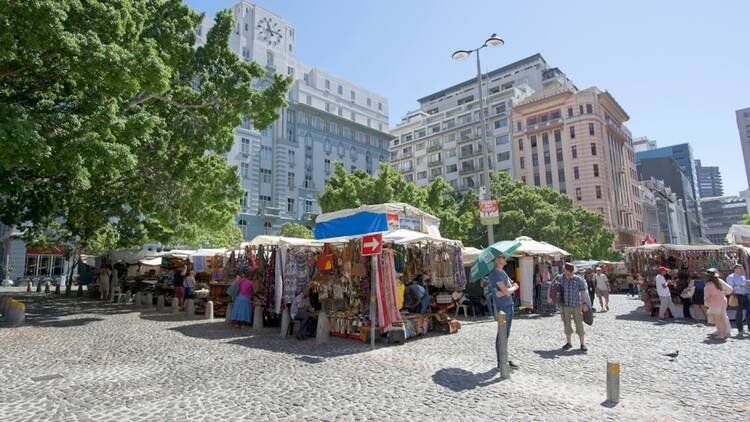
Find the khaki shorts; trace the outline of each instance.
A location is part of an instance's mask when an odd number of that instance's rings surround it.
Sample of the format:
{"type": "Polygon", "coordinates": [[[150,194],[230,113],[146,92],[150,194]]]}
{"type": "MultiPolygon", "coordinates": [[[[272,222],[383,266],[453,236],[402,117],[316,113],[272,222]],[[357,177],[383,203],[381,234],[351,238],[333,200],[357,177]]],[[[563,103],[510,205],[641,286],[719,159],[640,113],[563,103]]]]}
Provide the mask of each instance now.
{"type": "Polygon", "coordinates": [[[609,297],[609,291],[605,289],[604,290],[600,289],[596,289],[596,291],[595,292],[597,297],[603,297],[608,299],[609,297]]]}
{"type": "Polygon", "coordinates": [[[576,333],[580,336],[585,334],[582,317],[582,312],[580,307],[567,307],[563,306],[561,309],[561,317],[564,325],[565,335],[571,335],[573,331],[571,324],[571,318],[575,323],[576,333]]]}

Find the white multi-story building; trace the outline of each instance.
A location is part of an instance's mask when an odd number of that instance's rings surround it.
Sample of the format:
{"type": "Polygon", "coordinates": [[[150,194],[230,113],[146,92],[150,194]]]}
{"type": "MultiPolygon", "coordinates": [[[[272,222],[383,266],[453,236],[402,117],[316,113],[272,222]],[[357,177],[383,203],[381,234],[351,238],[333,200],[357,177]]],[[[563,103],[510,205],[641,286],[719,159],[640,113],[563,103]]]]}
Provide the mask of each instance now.
{"type": "MultiPolygon", "coordinates": [[[[324,189],[326,181],[333,170],[333,162],[342,162],[347,170],[362,169],[371,174],[377,173],[379,162],[388,160],[388,102],[386,98],[318,68],[305,65],[295,58],[296,35],[293,27],[281,17],[257,5],[243,1],[232,7],[236,26],[230,35],[229,46],[244,60],[257,62],[265,68],[269,75],[277,74],[293,76],[294,82],[288,94],[288,108],[281,110],[279,120],[263,131],[254,130],[250,121],[235,129],[235,144],[226,155],[229,163],[237,166],[242,182],[244,193],[237,221],[248,240],[259,234],[273,234],[284,222],[299,222],[308,226],[311,217],[321,212],[316,199],[324,189]]],[[[214,21],[206,19],[196,31],[198,45],[203,44],[214,21]]],[[[270,85],[270,78],[257,81],[258,89],[270,85]]]]}
{"type": "Polygon", "coordinates": [[[488,152],[482,137],[476,77],[419,99],[420,109],[407,114],[391,132],[392,138],[390,149],[391,164],[402,173],[406,179],[420,185],[425,185],[441,176],[456,189],[476,188],[485,184],[485,161],[489,161],[490,170],[507,172],[513,177],[513,172],[511,112],[514,103],[541,89],[553,80],[566,79],[564,74],[556,68],[550,68],[542,56],[538,54],[483,74],[483,98],[485,102],[488,152]]]}

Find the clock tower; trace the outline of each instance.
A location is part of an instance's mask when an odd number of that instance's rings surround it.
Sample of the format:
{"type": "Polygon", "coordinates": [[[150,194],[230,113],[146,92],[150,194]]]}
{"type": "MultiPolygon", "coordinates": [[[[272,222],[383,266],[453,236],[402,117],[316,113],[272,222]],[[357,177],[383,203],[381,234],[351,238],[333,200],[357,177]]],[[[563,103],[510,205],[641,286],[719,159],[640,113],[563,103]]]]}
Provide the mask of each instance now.
{"type": "Polygon", "coordinates": [[[234,6],[235,29],[230,41],[232,47],[236,49],[244,60],[257,62],[275,73],[287,75],[290,68],[294,68],[294,29],[281,17],[259,6],[245,1],[243,1],[234,6]]]}

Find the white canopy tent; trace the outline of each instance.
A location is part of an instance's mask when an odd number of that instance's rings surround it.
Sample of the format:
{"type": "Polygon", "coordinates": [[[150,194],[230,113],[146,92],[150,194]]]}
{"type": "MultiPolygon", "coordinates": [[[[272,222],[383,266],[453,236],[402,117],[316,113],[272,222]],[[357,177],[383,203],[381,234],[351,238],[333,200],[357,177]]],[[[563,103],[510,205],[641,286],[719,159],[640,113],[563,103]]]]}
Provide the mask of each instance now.
{"type": "Polygon", "coordinates": [[[529,306],[533,305],[534,279],[533,281],[534,269],[534,256],[545,256],[557,259],[562,259],[571,255],[571,254],[562,249],[543,241],[537,241],[527,236],[524,236],[514,239],[522,245],[513,252],[512,256],[519,259],[520,278],[519,282],[520,290],[521,305],[529,306]]]}
{"type": "Polygon", "coordinates": [[[735,244],[739,245],[750,246],[750,225],[733,224],[730,228],[726,236],[726,239],[729,244],[735,244]]]}
{"type": "Polygon", "coordinates": [[[463,249],[463,260],[465,266],[472,265],[481,253],[481,250],[473,247],[467,247],[463,249]]]}
{"type": "Polygon", "coordinates": [[[541,255],[559,258],[570,256],[571,254],[562,249],[543,241],[538,241],[526,236],[515,238],[515,240],[521,243],[521,246],[513,252],[512,256],[516,257],[541,255]]]}

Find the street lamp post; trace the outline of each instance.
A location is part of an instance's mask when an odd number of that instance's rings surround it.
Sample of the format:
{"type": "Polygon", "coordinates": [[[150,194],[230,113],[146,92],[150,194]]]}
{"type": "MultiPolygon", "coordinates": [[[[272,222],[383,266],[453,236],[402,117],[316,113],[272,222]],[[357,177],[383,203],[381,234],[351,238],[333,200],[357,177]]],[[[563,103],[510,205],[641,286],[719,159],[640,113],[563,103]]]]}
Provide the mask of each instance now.
{"type": "MultiPolygon", "coordinates": [[[[474,52],[476,56],[477,74],[478,95],[482,142],[486,151],[485,184],[484,189],[485,199],[491,200],[490,167],[491,163],[490,146],[487,140],[486,116],[483,98],[482,76],[479,51],[483,48],[488,47],[493,48],[502,46],[505,42],[499,37],[493,33],[485,42],[482,46],[472,50],[457,50],[452,55],[453,60],[465,60],[474,52]]],[[[488,225],[488,245],[494,244],[494,225],[488,225]]]]}

